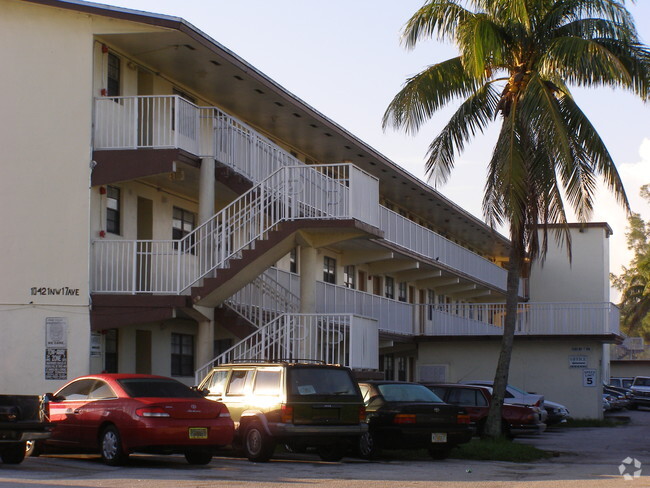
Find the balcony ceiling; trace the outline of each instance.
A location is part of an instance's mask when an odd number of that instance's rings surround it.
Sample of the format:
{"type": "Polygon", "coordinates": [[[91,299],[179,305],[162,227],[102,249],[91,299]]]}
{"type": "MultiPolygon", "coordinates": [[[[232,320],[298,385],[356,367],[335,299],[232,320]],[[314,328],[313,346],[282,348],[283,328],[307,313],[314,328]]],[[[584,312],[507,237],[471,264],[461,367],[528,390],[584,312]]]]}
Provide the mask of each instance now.
{"type": "Polygon", "coordinates": [[[197,94],[245,121],[270,137],[280,139],[319,162],[334,163],[349,160],[380,179],[380,193],[388,199],[408,208],[415,214],[433,223],[447,237],[452,238],[492,256],[507,256],[508,240],[492,231],[480,220],[445,198],[423,182],[395,164],[242,60],[234,54],[197,31],[188,29],[183,23],[185,32],[173,29],[156,33],[105,34],[98,37],[132,60],[131,69],[146,69],[168,78],[181,88],[197,94]]]}

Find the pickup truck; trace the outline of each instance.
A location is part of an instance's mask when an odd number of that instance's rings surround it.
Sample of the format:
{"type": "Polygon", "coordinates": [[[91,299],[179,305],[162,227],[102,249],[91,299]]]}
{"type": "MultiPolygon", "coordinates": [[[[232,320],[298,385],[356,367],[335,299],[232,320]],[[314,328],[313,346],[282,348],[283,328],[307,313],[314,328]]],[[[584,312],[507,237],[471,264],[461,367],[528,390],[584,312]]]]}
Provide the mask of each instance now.
{"type": "Polygon", "coordinates": [[[49,438],[53,425],[47,421],[43,410],[42,398],[38,396],[26,395],[0,395],[0,459],[7,464],[19,464],[24,460],[27,441],[32,441],[49,438]]]}

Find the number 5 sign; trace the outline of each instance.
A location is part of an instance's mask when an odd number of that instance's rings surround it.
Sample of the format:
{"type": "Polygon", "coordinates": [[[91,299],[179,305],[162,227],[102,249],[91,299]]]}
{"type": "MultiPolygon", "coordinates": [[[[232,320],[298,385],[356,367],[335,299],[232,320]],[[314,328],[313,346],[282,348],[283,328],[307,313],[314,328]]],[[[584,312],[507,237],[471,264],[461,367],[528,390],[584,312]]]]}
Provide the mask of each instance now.
{"type": "Polygon", "coordinates": [[[596,387],[597,384],[596,379],[597,374],[597,370],[586,369],[584,370],[583,371],[583,386],[586,387],[596,387]]]}

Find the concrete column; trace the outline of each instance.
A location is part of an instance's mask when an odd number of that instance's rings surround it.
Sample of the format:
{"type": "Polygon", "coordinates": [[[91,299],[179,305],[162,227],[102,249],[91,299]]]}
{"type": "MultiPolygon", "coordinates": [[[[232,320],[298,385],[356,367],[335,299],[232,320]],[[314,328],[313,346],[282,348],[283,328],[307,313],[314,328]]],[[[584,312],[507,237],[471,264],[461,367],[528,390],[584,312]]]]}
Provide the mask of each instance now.
{"type": "Polygon", "coordinates": [[[214,309],[209,307],[193,306],[203,317],[198,322],[198,328],[196,350],[196,367],[198,368],[210,361],[214,358],[214,340],[215,334],[214,313],[214,309]]]}
{"type": "Polygon", "coordinates": [[[300,246],[299,258],[300,278],[300,313],[314,313],[316,308],[316,302],[315,287],[319,271],[322,273],[323,264],[318,262],[318,256],[317,251],[314,247],[300,246]]]}
{"type": "Polygon", "coordinates": [[[215,159],[207,157],[202,159],[200,170],[199,195],[199,223],[203,223],[212,217],[215,212],[215,207],[214,203],[215,199],[215,159]]]}

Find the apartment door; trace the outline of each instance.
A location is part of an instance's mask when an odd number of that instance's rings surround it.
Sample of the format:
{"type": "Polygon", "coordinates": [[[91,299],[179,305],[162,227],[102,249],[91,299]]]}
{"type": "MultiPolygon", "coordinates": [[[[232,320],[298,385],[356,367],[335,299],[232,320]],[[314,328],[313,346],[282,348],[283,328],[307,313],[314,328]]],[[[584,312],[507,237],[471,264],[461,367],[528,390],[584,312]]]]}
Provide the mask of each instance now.
{"type": "Polygon", "coordinates": [[[152,272],[151,268],[152,260],[151,262],[152,244],[150,241],[153,237],[153,201],[146,198],[138,197],[137,206],[137,236],[138,242],[136,270],[137,270],[136,287],[137,291],[151,291],[150,286],[152,272]]]}
{"type": "Polygon", "coordinates": [[[367,286],[366,282],[367,278],[366,272],[362,271],[358,271],[358,287],[359,291],[366,292],[367,290],[367,286]]]}
{"type": "Polygon", "coordinates": [[[419,305],[417,308],[419,316],[418,318],[419,328],[419,333],[423,334],[425,330],[427,313],[426,296],[426,289],[419,289],[419,299],[418,301],[419,305]]]}
{"type": "Polygon", "coordinates": [[[379,276],[373,276],[373,294],[380,296],[382,295],[381,284],[381,277],[379,276]]]}
{"type": "Polygon", "coordinates": [[[135,374],[151,374],[152,368],[151,366],[152,362],[152,333],[148,330],[136,330],[135,353],[136,353],[135,364],[135,374]]]}

